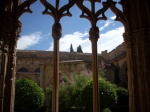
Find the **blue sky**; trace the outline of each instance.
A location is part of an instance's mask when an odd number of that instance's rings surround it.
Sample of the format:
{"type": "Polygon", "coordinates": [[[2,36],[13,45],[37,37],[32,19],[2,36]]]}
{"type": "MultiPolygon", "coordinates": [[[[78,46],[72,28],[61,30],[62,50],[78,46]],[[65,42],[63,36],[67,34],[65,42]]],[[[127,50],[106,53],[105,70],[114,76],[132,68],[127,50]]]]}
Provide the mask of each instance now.
{"type": "MultiPolygon", "coordinates": [[[[22,23],[22,32],[21,32],[19,40],[18,39],[17,49],[30,50],[38,50],[53,51],[53,39],[51,35],[53,33],[51,32],[54,21],[52,17],[48,15],[43,15],[42,12],[45,9],[43,5],[38,0],[37,2],[31,5],[31,9],[33,12],[32,14],[28,13],[23,14],[20,18],[20,20],[22,23]]],[[[91,27],[91,25],[89,21],[83,18],[80,18],[81,12],[77,7],[78,6],[73,6],[70,10],[73,16],[71,17],[63,17],[60,22],[62,26],[62,36],[60,40],[60,51],[70,51],[70,46],[72,42],[72,44],[75,52],[77,48],[77,46],[81,45],[83,52],[87,53],[91,53],[91,43],[89,39],[89,33],[88,35],[89,30],[91,27]]],[[[115,17],[115,15],[109,10],[105,13],[108,19],[106,21],[102,20],[98,21],[97,26],[99,27],[100,33],[100,37],[98,41],[98,53],[102,53],[100,52],[106,50],[110,51],[116,47],[123,42],[123,38],[122,35],[124,31],[124,29],[123,25],[119,22],[114,21],[115,17]]],[[[88,4],[90,2],[87,2],[87,6],[88,4]]],[[[66,1],[64,0],[59,0],[62,1],[66,1]]],[[[98,7],[99,3],[97,3],[98,7]]],[[[119,4],[118,7],[120,8],[119,4]]],[[[63,5],[62,2],[61,5],[63,5]]],[[[53,1],[52,4],[54,3],[53,1]]]]}

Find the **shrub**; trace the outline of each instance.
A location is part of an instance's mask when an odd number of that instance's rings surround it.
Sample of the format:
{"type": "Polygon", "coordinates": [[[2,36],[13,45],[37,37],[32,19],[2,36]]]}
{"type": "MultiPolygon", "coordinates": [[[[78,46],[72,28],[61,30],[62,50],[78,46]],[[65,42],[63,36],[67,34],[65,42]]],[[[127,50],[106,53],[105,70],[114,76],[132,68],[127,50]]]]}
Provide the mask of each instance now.
{"type": "Polygon", "coordinates": [[[47,86],[45,94],[46,98],[46,104],[48,108],[47,112],[52,112],[52,85],[48,87],[47,86]]]}
{"type": "Polygon", "coordinates": [[[103,108],[102,112],[110,112],[112,111],[108,108],[104,109],[103,108]]]}
{"type": "Polygon", "coordinates": [[[15,110],[19,112],[34,112],[40,108],[42,105],[43,107],[44,99],[45,101],[45,96],[43,90],[34,82],[33,81],[26,78],[22,79],[16,81],[16,85],[15,90],[16,88],[15,97],[15,110]]]}
{"type": "Polygon", "coordinates": [[[67,81],[64,85],[60,85],[59,92],[59,105],[60,109],[59,107],[60,110],[58,111],[63,112],[67,112],[80,110],[81,107],[82,109],[81,104],[81,100],[80,95],[83,87],[89,79],[89,77],[83,74],[78,75],[74,74],[71,79],[73,80],[69,81],[71,80],[67,80],[71,83],[67,83],[67,81]]]}
{"type": "Polygon", "coordinates": [[[100,97],[100,104],[101,110],[112,106],[116,104],[117,102],[117,96],[115,91],[114,86],[107,81],[102,79],[99,79],[99,83],[100,87],[99,85],[100,97]]]}
{"type": "Polygon", "coordinates": [[[129,97],[128,90],[125,89],[121,87],[116,87],[115,90],[118,97],[117,104],[112,107],[111,108],[112,112],[121,112],[119,111],[125,112],[129,112],[129,97]]]}
{"type": "MultiPolygon", "coordinates": [[[[59,112],[75,112],[79,111],[86,112],[90,112],[94,111],[92,109],[93,102],[92,95],[92,79],[89,77],[83,74],[79,75],[73,75],[71,79],[73,80],[67,79],[69,78],[65,76],[65,80],[66,79],[64,84],[59,86],[59,112]]],[[[110,110],[105,108],[108,108],[116,104],[117,100],[117,96],[114,87],[115,89],[115,86],[111,84],[107,81],[103,79],[100,78],[99,81],[99,85],[100,105],[101,112],[102,110],[105,112],[110,112],[110,110]]],[[[50,101],[52,96],[52,89],[50,86],[48,90],[47,88],[47,96],[48,94],[50,101]]],[[[53,103],[50,103],[49,109],[51,109],[51,104],[53,103]]]]}
{"type": "Polygon", "coordinates": [[[68,112],[68,110],[72,107],[73,103],[72,105],[73,102],[71,101],[72,93],[73,95],[72,91],[73,93],[73,88],[68,85],[63,85],[62,87],[62,84],[59,88],[59,111],[62,112],[68,112]]]}
{"type": "Polygon", "coordinates": [[[121,87],[117,87],[119,88],[116,88],[116,93],[118,97],[117,104],[118,106],[129,105],[129,97],[128,90],[125,89],[121,87]]]}
{"type": "MultiPolygon", "coordinates": [[[[113,106],[117,101],[117,96],[115,90],[111,84],[103,79],[100,78],[99,81],[99,88],[100,104],[100,109],[102,110],[109,107],[113,106]]],[[[83,89],[82,94],[81,92],[81,96],[83,104],[83,105],[86,109],[86,112],[91,112],[92,110],[93,103],[92,98],[92,80],[90,80],[83,89]]]]}
{"type": "MultiPolygon", "coordinates": [[[[68,75],[64,75],[64,79],[63,79],[65,83],[64,84],[60,84],[59,89],[59,112],[68,112],[72,111],[72,112],[80,110],[81,106],[81,97],[80,99],[81,92],[83,87],[89,79],[89,77],[83,74],[77,75],[74,74],[71,79],[71,80],[66,76],[68,75]]],[[[49,107],[48,105],[49,109],[51,109],[52,101],[51,103],[52,97],[52,86],[51,86],[46,89],[46,96],[47,94],[49,101],[50,99],[49,107]]]]}

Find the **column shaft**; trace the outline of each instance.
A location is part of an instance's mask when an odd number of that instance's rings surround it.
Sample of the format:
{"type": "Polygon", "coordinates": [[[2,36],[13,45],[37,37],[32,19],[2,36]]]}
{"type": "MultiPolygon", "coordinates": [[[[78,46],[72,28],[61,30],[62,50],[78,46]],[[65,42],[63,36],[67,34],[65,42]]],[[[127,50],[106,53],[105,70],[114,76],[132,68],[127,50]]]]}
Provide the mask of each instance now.
{"type": "Polygon", "coordinates": [[[1,68],[0,77],[0,111],[3,112],[3,108],[4,104],[3,105],[4,101],[4,95],[5,85],[5,81],[7,66],[7,61],[8,61],[7,57],[7,53],[6,53],[2,51],[1,52],[1,64],[0,62],[1,66],[0,70],[1,68]]]}
{"type": "Polygon", "coordinates": [[[15,91],[15,83],[16,67],[16,52],[17,42],[21,29],[21,25],[20,21],[12,21],[12,29],[10,33],[9,34],[7,42],[9,43],[7,43],[8,45],[8,57],[7,68],[5,82],[4,98],[4,112],[14,112],[14,107],[15,91]]]}
{"type": "Polygon", "coordinates": [[[130,112],[149,112],[150,110],[150,76],[149,78],[150,72],[150,49],[149,51],[150,45],[150,30],[146,29],[141,29],[139,30],[130,32],[126,32],[124,35],[124,39],[126,43],[128,64],[128,78],[129,92],[130,98],[129,96],[130,106],[130,112]]]}
{"type": "Polygon", "coordinates": [[[89,35],[90,33],[90,38],[92,45],[92,66],[93,80],[93,112],[99,112],[100,107],[99,100],[99,89],[98,74],[98,60],[97,45],[97,41],[99,37],[99,31],[98,27],[92,27],[90,30],[89,35]]]}
{"type": "Polygon", "coordinates": [[[59,112],[59,40],[61,36],[61,29],[62,31],[61,24],[59,23],[54,23],[52,30],[52,35],[54,39],[54,53],[53,57],[54,55],[53,60],[54,60],[53,63],[54,61],[53,66],[53,82],[52,97],[52,112],[59,112]]]}
{"type": "Polygon", "coordinates": [[[58,104],[59,106],[59,100],[58,102],[59,98],[58,100],[59,94],[59,40],[54,39],[54,56],[53,60],[54,58],[53,72],[53,83],[52,98],[52,110],[53,108],[52,112],[58,112],[58,106],[59,108],[58,104]]]}

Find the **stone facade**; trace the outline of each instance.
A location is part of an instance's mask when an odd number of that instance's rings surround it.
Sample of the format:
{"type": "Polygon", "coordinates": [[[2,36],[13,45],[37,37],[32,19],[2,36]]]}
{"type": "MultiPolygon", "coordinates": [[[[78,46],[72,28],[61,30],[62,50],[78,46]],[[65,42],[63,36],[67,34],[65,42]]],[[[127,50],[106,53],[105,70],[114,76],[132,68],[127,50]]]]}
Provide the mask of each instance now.
{"type": "MultiPolygon", "coordinates": [[[[44,88],[51,84],[52,83],[53,65],[53,52],[51,51],[33,51],[21,50],[17,50],[17,67],[16,69],[17,73],[16,78],[18,79],[23,78],[27,78],[31,79],[40,85],[44,88]]],[[[65,74],[70,75],[74,73],[77,74],[79,74],[83,72],[91,71],[91,54],[87,53],[76,53],[64,52],[60,52],[60,64],[59,62],[60,68],[60,74],[65,74]]]]}
{"type": "MultiPolygon", "coordinates": [[[[52,82],[53,76],[52,78],[53,70],[53,52],[51,51],[35,51],[21,50],[17,50],[17,73],[16,77],[17,79],[24,78],[28,78],[33,80],[40,85],[43,89],[51,84],[52,84],[52,82]]],[[[125,87],[126,82],[124,74],[125,74],[126,60],[126,54],[124,46],[124,44],[121,44],[115,49],[108,53],[106,51],[101,54],[99,54],[98,59],[98,66],[103,69],[104,69],[106,73],[106,77],[111,83],[115,83],[121,86],[125,87]],[[117,76],[119,82],[115,82],[117,76]],[[115,73],[116,70],[116,75],[115,73]]],[[[82,73],[87,74],[92,74],[91,59],[91,54],[89,53],[81,53],[73,52],[75,53],[65,52],[60,52],[60,61],[59,65],[60,73],[60,81],[63,74],[65,74],[69,76],[69,77],[73,75],[71,74],[78,74],[78,75],[82,73]]]]}
{"type": "Polygon", "coordinates": [[[127,88],[127,82],[128,84],[127,78],[128,80],[127,76],[128,78],[127,73],[127,62],[126,55],[125,44],[124,42],[118,46],[110,52],[104,51],[102,51],[101,56],[102,57],[104,61],[102,65],[102,67],[105,71],[106,73],[106,77],[109,81],[125,88],[127,88]]]}
{"type": "MultiPolygon", "coordinates": [[[[96,25],[98,21],[102,19],[106,20],[105,12],[109,9],[116,15],[115,21],[120,21],[124,25],[125,33],[124,31],[123,36],[126,46],[126,54],[128,66],[128,88],[129,92],[130,112],[150,112],[150,76],[149,78],[150,71],[150,49],[150,14],[149,16],[150,8],[149,0],[143,0],[142,2],[138,0],[122,0],[115,2],[112,0],[106,0],[102,2],[98,2],[104,7],[100,7],[96,13],[95,10],[95,4],[98,0],[90,0],[91,7],[87,7],[93,10],[85,10],[84,4],[87,0],[70,0],[66,5],[62,6],[64,8],[59,8],[59,0],[56,0],[57,4],[55,8],[51,7],[50,3],[45,0],[39,0],[44,6],[46,10],[44,10],[43,14],[53,15],[54,19],[54,24],[52,28],[52,36],[54,39],[54,61],[53,65],[54,69],[54,79],[52,99],[53,104],[52,107],[52,112],[58,112],[59,109],[58,104],[59,104],[58,97],[59,68],[59,40],[62,35],[62,28],[60,23],[60,19],[65,16],[70,16],[72,15],[69,11],[70,8],[75,5],[82,11],[82,15],[80,16],[89,20],[91,24],[91,28],[89,30],[89,39],[91,40],[92,52],[92,60],[93,82],[93,112],[99,112],[99,108],[98,78],[97,40],[99,37],[99,30],[96,25]],[[122,10],[118,9],[118,5],[122,5],[122,10]]],[[[37,0],[23,0],[21,3],[21,0],[1,0],[0,3],[0,52],[1,57],[0,80],[0,112],[14,112],[14,106],[15,86],[16,64],[16,50],[17,40],[21,31],[21,25],[19,19],[22,14],[26,12],[32,12],[30,9],[30,5],[34,3],[37,0]]]]}

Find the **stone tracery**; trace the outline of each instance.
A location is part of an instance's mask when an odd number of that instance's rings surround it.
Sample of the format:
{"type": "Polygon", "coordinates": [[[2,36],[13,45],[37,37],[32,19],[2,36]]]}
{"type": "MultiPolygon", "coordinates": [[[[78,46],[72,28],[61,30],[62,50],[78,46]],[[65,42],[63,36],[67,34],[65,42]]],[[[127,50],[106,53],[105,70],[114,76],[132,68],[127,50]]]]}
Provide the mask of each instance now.
{"type": "MultiPolygon", "coordinates": [[[[148,112],[150,109],[150,100],[149,101],[146,99],[150,99],[149,90],[150,81],[148,75],[149,77],[149,63],[146,62],[147,59],[149,62],[149,52],[148,48],[150,47],[149,40],[149,35],[150,37],[149,31],[150,27],[149,18],[150,18],[148,12],[149,12],[148,1],[144,0],[141,4],[136,0],[122,0],[119,2],[123,7],[123,11],[120,11],[115,5],[116,3],[112,0],[106,0],[106,2],[102,2],[104,7],[95,13],[94,5],[97,1],[101,3],[101,0],[89,0],[91,3],[91,11],[83,5],[84,0],[69,0],[68,4],[63,7],[59,9],[59,0],[56,0],[56,4],[55,8],[49,4],[46,0],[40,0],[45,5],[46,9],[43,13],[52,15],[55,21],[54,28],[58,25],[60,30],[55,30],[53,35],[54,39],[54,57],[56,57],[54,60],[55,65],[54,66],[54,73],[58,75],[59,49],[59,39],[61,36],[61,26],[59,22],[63,16],[71,16],[69,9],[76,3],[78,7],[83,11],[80,17],[83,17],[87,19],[91,22],[92,28],[90,31],[90,38],[92,43],[93,55],[93,68],[94,74],[97,75],[97,47],[98,31],[96,26],[96,22],[100,19],[107,19],[103,13],[109,8],[116,14],[116,20],[120,21],[124,24],[125,28],[124,39],[126,43],[127,47],[126,48],[127,50],[129,74],[129,81],[130,103],[130,111],[133,112],[141,111],[148,112]],[[102,14],[102,18],[98,18],[99,14],[102,14]],[[140,98],[141,94],[144,94],[144,97],[140,98]],[[140,88],[135,88],[137,84],[140,88]],[[97,33],[94,36],[93,31],[97,33]],[[48,13],[48,9],[52,11],[48,13]],[[144,61],[141,65],[140,61],[144,61]],[[135,98],[138,97],[138,99],[135,98]]],[[[33,3],[37,0],[27,0],[22,3],[21,4],[21,0],[2,0],[0,6],[0,26],[1,24],[0,31],[0,43],[1,57],[2,63],[1,61],[0,85],[1,89],[0,98],[0,112],[13,112],[14,88],[14,84],[15,80],[14,80],[16,57],[16,46],[18,35],[19,35],[21,26],[18,20],[21,15],[25,12],[32,12],[29,7],[33,3]]],[[[98,96],[96,88],[97,88],[97,84],[95,84],[95,98],[95,102],[93,112],[99,112],[98,102],[99,103],[96,99],[98,96]]],[[[55,95],[54,108],[53,112],[57,112],[58,108],[57,106],[58,102],[56,101],[58,96],[56,91],[55,95]]],[[[95,76],[94,78],[95,82],[98,78],[95,76]]],[[[57,76],[55,82],[57,86],[57,82],[57,76]]]]}

